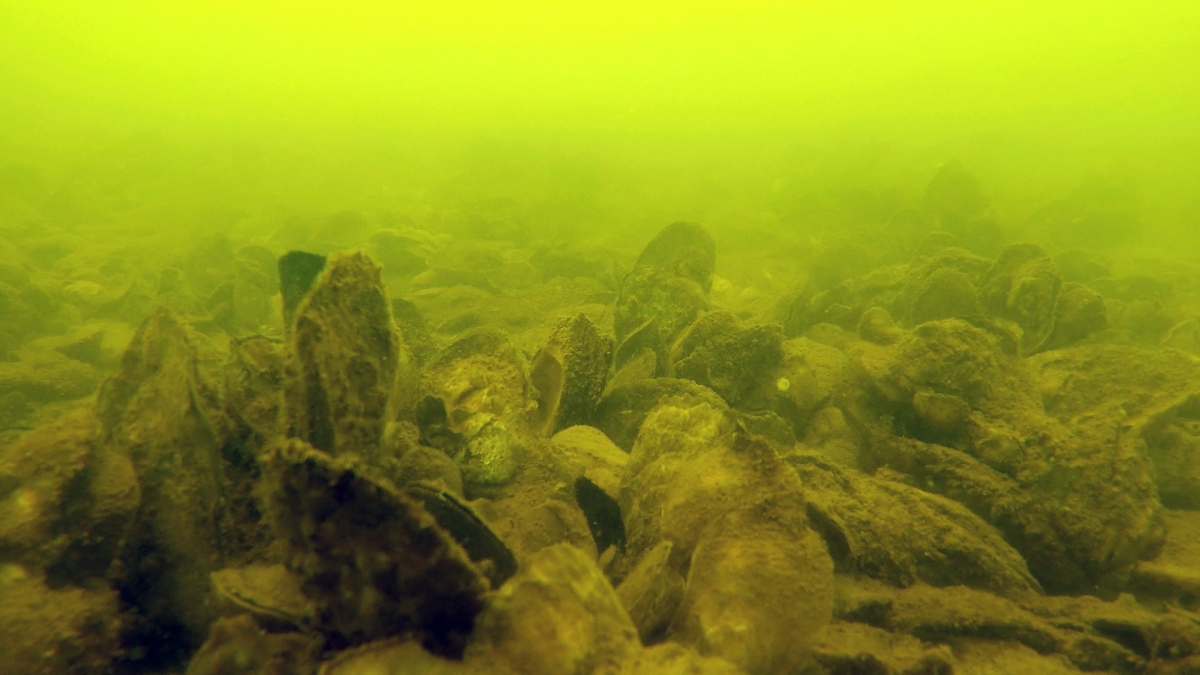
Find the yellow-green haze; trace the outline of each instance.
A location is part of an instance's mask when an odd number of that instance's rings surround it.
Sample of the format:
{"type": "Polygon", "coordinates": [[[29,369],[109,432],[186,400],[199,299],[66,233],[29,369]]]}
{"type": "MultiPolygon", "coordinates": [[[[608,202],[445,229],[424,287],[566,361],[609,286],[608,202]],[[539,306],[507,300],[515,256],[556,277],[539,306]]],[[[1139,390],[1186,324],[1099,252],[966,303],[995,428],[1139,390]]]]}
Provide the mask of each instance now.
{"type": "Polygon", "coordinates": [[[34,169],[49,184],[73,178],[121,187],[155,185],[181,208],[364,208],[454,199],[508,199],[531,204],[552,192],[560,219],[592,219],[612,227],[684,217],[721,221],[775,209],[787,195],[844,187],[896,192],[900,202],[920,190],[942,161],[956,157],[975,173],[1014,227],[1041,200],[1062,195],[1096,177],[1131,190],[1159,228],[1189,230],[1197,215],[1200,90],[1200,4],[1189,0],[951,2],[944,0],[744,2],[337,2],[0,0],[0,161],[34,169]]]}

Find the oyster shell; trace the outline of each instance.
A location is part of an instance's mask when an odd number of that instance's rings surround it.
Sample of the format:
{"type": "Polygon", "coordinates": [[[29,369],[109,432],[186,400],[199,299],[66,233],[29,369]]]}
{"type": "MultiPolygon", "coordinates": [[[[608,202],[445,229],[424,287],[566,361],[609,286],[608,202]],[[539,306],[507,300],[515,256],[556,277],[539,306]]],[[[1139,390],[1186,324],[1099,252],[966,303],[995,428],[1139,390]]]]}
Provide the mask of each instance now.
{"type": "Polygon", "coordinates": [[[314,604],[313,624],[334,647],[345,647],[402,634],[414,634],[428,650],[441,655],[460,655],[491,584],[466,551],[416,499],[372,477],[353,459],[334,459],[294,438],[274,446],[263,458],[264,492],[270,522],[288,551],[288,567],[301,578],[304,593],[314,604]]]}
{"type": "Polygon", "coordinates": [[[310,291],[299,304],[291,327],[290,353],[285,372],[285,405],[288,433],[327,453],[338,455],[353,453],[372,460],[378,454],[386,422],[392,418],[391,396],[400,370],[401,341],[391,319],[390,306],[380,280],[380,268],[364,255],[358,252],[332,256],[310,291]]]}
{"type": "Polygon", "coordinates": [[[305,625],[306,621],[311,619],[312,605],[303,593],[301,578],[282,565],[253,565],[240,568],[229,568],[213,572],[210,576],[214,590],[221,600],[239,612],[247,612],[254,616],[263,627],[276,631],[295,630],[305,625]]]}
{"type": "Polygon", "coordinates": [[[665,365],[666,351],[680,334],[708,308],[715,264],[715,242],[705,229],[696,223],[677,222],[661,230],[647,245],[639,256],[632,271],[623,279],[614,310],[614,327],[617,345],[614,364],[617,369],[645,347],[658,353],[660,365],[665,365]]]}

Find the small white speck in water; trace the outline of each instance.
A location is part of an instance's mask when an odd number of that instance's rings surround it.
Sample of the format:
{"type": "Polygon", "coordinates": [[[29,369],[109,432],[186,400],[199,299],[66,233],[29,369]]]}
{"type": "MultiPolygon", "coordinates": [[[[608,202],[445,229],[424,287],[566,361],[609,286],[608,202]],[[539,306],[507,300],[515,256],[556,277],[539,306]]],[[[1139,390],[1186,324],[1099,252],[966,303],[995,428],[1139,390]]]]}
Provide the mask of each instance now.
{"type": "Polygon", "coordinates": [[[785,392],[789,390],[791,385],[790,381],[786,378],[781,377],[777,380],[776,384],[776,388],[781,392],[785,392]]]}

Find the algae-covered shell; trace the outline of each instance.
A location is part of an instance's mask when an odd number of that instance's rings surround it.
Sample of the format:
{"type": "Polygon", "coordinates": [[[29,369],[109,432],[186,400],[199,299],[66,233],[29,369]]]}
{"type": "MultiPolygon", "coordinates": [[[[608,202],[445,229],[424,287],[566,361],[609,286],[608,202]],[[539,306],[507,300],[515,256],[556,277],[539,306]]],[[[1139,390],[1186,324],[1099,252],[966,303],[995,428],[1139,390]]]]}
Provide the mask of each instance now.
{"type": "Polygon", "coordinates": [[[410,483],[401,490],[404,494],[419,501],[445,531],[449,533],[467,553],[472,562],[476,563],[489,579],[493,588],[497,588],[517,571],[517,561],[513,554],[504,543],[471,507],[452,493],[436,486],[423,483],[410,483]]]}
{"type": "Polygon", "coordinates": [[[278,630],[302,627],[313,609],[303,592],[301,578],[281,565],[253,565],[246,567],[225,569],[213,572],[210,576],[215,592],[222,601],[239,611],[249,612],[266,627],[278,630]]]}

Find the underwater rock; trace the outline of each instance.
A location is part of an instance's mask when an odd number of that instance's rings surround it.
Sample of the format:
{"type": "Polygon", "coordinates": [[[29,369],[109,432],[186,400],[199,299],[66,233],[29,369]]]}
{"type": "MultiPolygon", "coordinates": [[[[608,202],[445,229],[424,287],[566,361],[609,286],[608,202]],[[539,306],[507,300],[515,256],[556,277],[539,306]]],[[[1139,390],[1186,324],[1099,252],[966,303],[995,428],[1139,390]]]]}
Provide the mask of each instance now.
{"type": "Polygon", "coordinates": [[[1035,244],[1014,244],[1004,248],[981,282],[980,299],[984,306],[996,316],[1013,321],[1022,329],[1020,351],[1022,355],[1033,353],[1047,340],[1054,326],[1055,311],[1062,282],[1059,270],[1047,253],[1035,244]]]}
{"type": "Polygon", "coordinates": [[[612,337],[602,334],[585,314],[580,313],[572,318],[562,318],[557,322],[545,344],[541,347],[530,362],[529,373],[531,384],[537,392],[537,409],[533,412],[532,427],[538,433],[548,436],[568,427],[588,422],[605,389],[613,347],[612,337]]]}
{"type": "Polygon", "coordinates": [[[286,353],[283,343],[260,336],[231,341],[229,359],[225,367],[225,413],[234,423],[262,439],[270,439],[281,431],[280,411],[282,399],[286,353]]]}
{"type": "Polygon", "coordinates": [[[1029,360],[1040,379],[1040,391],[1047,412],[1066,424],[1071,424],[1077,435],[1115,446],[1118,454],[1148,458],[1153,465],[1153,477],[1162,503],[1169,508],[1200,509],[1200,359],[1175,350],[1151,350],[1119,345],[1087,345],[1040,354],[1029,360]],[[1120,429],[1115,429],[1113,420],[1120,420],[1120,429]]]}
{"type": "Polygon", "coordinates": [[[920,582],[937,587],[960,585],[987,590],[1002,596],[1018,596],[1040,592],[1040,586],[1030,574],[1023,559],[996,530],[960,503],[899,483],[877,479],[840,466],[809,453],[797,453],[785,458],[797,471],[805,487],[809,521],[827,542],[838,572],[862,574],[901,588],[920,582]]]}
{"type": "Polygon", "coordinates": [[[643,644],[654,644],[663,641],[667,629],[683,598],[685,579],[669,564],[673,543],[665,539],[642,556],[634,567],[620,583],[616,589],[617,594],[638,631],[643,644]]]}
{"type": "Polygon", "coordinates": [[[178,640],[198,646],[215,616],[209,573],[234,564],[258,542],[252,514],[239,510],[237,495],[249,491],[249,477],[238,485],[223,453],[230,436],[231,422],[225,417],[221,394],[223,356],[208,341],[179,322],[166,310],[158,310],[141,325],[122,357],[119,371],[101,386],[94,407],[101,426],[100,442],[131,458],[141,486],[141,501],[137,517],[120,554],[122,569],[117,585],[148,621],[179,626],[178,640]]]}
{"type": "Polygon", "coordinates": [[[90,411],[78,411],[25,434],[18,441],[0,448],[0,546],[6,561],[19,564],[36,575],[45,573],[55,586],[70,583],[82,585],[94,579],[104,579],[122,544],[138,508],[141,495],[137,476],[128,457],[97,440],[98,424],[90,411]]]}
{"type": "Polygon", "coordinates": [[[642,649],[636,629],[601,570],[584,554],[571,546],[561,544],[546,548],[530,557],[520,571],[493,594],[479,618],[464,657],[466,664],[485,664],[489,667],[536,675],[552,675],[562,673],[623,673],[642,649]]]}
{"type": "Polygon", "coordinates": [[[378,456],[385,426],[392,418],[392,393],[402,369],[400,338],[393,327],[389,303],[380,280],[380,269],[362,253],[334,254],[296,309],[289,340],[289,353],[285,368],[285,406],[288,434],[332,455],[356,454],[373,462],[378,456]]]}
{"type": "Polygon", "coordinates": [[[717,408],[727,408],[724,400],[712,390],[689,380],[661,377],[661,378],[637,380],[610,390],[599,403],[593,416],[594,424],[616,445],[627,452],[632,449],[645,419],[654,410],[663,404],[691,405],[705,403],[717,408]]]}
{"type": "Polygon", "coordinates": [[[695,223],[677,222],[661,230],[643,250],[630,273],[622,280],[615,306],[614,328],[616,340],[614,367],[619,370],[628,360],[645,347],[657,353],[660,366],[666,364],[667,352],[678,336],[709,307],[709,295],[715,263],[715,243],[707,231],[695,223]]]}
{"type": "Polygon", "coordinates": [[[783,359],[783,342],[782,327],[769,324],[745,325],[729,311],[714,311],[704,315],[685,330],[671,348],[667,372],[668,376],[691,380],[712,389],[732,407],[749,410],[770,409],[776,387],[771,375],[783,359]]]}
{"type": "Polygon", "coordinates": [[[72,587],[52,589],[39,577],[18,564],[0,564],[0,636],[0,675],[28,675],[32,673],[47,673],[71,675],[102,675],[112,672],[112,661],[121,654],[119,607],[117,593],[108,589],[94,590],[72,587]]]}
{"type": "Polygon", "coordinates": [[[321,648],[319,636],[294,633],[268,633],[248,614],[219,620],[213,623],[207,640],[190,660],[185,675],[314,675],[317,671],[321,648]]]}
{"type": "Polygon", "coordinates": [[[346,647],[401,634],[414,634],[426,648],[437,654],[460,656],[491,584],[461,545],[442,529],[421,502],[369,477],[353,459],[334,459],[294,438],[274,446],[263,459],[263,495],[271,525],[286,547],[288,568],[300,576],[304,593],[314,605],[313,625],[333,646],[346,647]]]}
{"type": "Polygon", "coordinates": [[[513,477],[523,445],[514,432],[527,424],[526,417],[533,404],[529,399],[530,389],[524,358],[503,332],[481,329],[459,339],[436,356],[425,368],[420,379],[417,418],[422,442],[441,449],[461,464],[465,483],[502,484],[513,477]]]}
{"type": "MultiPolygon", "coordinates": [[[[867,469],[883,466],[917,477],[919,487],[958,500],[999,529],[1026,559],[1033,574],[1049,592],[1083,591],[1101,583],[1112,583],[1161,542],[1157,500],[1148,461],[1116,444],[1116,430],[1109,422],[1069,429],[1045,412],[1031,364],[1018,357],[1011,336],[985,321],[978,326],[959,319],[922,323],[904,340],[886,349],[861,343],[852,350],[899,432],[930,434],[920,439],[928,443],[951,442],[944,436],[949,420],[965,429],[954,438],[954,449],[891,436],[891,430],[870,441],[873,457],[867,459],[867,469]],[[965,424],[954,400],[953,396],[969,406],[965,424]]],[[[863,408],[854,412],[855,419],[866,422],[879,413],[863,408]]]]}

